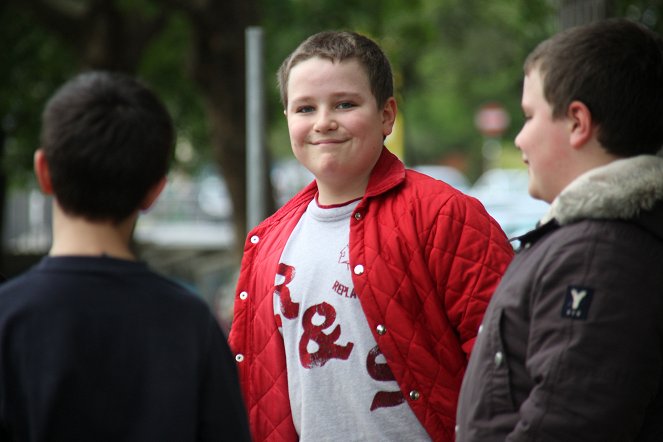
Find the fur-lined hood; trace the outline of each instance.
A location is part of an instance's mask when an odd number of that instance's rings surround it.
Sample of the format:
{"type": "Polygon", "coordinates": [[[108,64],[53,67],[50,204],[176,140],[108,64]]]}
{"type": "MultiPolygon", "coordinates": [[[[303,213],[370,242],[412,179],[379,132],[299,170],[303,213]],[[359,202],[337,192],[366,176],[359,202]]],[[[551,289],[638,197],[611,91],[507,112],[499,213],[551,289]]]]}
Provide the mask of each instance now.
{"type": "Polygon", "coordinates": [[[663,200],[663,157],[652,155],[643,155],[614,161],[604,166],[590,170],[576,179],[562,191],[552,203],[550,209],[540,222],[544,224],[554,218],[561,226],[582,219],[633,219],[643,211],[652,209],[656,203],[663,200]]]}

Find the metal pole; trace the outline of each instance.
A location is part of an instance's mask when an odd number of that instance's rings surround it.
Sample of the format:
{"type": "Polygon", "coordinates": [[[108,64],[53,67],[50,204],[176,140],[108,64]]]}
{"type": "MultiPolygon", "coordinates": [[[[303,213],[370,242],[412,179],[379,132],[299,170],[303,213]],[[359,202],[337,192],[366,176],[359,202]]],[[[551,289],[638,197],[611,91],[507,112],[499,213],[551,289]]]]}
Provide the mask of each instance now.
{"type": "Polygon", "coordinates": [[[247,201],[247,229],[251,229],[261,222],[266,216],[266,204],[263,192],[266,187],[265,164],[265,106],[263,76],[263,30],[259,27],[248,27],[245,32],[246,54],[246,133],[247,147],[246,151],[247,201]]]}

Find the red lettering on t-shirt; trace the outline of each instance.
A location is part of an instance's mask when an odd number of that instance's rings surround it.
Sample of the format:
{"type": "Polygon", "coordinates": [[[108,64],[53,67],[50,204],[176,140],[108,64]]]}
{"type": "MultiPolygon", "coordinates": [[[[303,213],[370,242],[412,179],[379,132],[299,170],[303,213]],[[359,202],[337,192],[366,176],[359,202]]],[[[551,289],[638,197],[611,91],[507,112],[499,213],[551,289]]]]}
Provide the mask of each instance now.
{"type": "Polygon", "coordinates": [[[281,311],[286,319],[293,319],[297,317],[299,312],[299,303],[293,302],[291,296],[290,291],[287,285],[293,280],[295,273],[295,268],[284,263],[280,263],[277,270],[277,275],[282,275],[285,280],[281,283],[274,286],[274,293],[279,297],[281,305],[281,311]]]}
{"type": "Polygon", "coordinates": [[[323,303],[308,308],[305,312],[302,319],[302,324],[304,331],[300,340],[299,349],[301,363],[304,368],[320,367],[324,365],[331,359],[338,359],[347,360],[354,346],[351,342],[346,345],[342,346],[335,343],[341,335],[341,328],[338,324],[329,334],[325,334],[324,330],[330,327],[334,322],[336,318],[336,312],[333,306],[327,303],[323,303]],[[310,341],[315,342],[319,347],[316,352],[309,353],[307,347],[310,341]],[[319,325],[313,324],[313,318],[316,313],[324,318],[323,323],[319,325]]]}
{"type": "MultiPolygon", "coordinates": [[[[367,356],[366,365],[368,374],[374,379],[378,381],[394,381],[395,379],[393,373],[387,363],[378,363],[377,359],[382,353],[377,345],[371,349],[371,350],[367,356]]],[[[378,391],[374,396],[370,409],[372,411],[379,408],[398,406],[405,401],[405,399],[401,391],[397,390],[398,391],[378,391]]]]}
{"type": "Polygon", "coordinates": [[[343,284],[338,281],[335,281],[333,285],[332,290],[339,295],[344,297],[348,297],[349,287],[343,284]]]}

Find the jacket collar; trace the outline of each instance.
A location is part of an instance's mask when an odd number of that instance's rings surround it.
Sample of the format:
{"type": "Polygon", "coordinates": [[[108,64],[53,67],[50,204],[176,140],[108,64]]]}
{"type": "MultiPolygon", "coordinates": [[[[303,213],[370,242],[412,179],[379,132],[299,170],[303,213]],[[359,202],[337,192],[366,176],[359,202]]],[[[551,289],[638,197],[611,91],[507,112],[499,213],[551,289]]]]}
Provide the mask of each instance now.
{"type": "MultiPolygon", "coordinates": [[[[405,166],[398,157],[383,146],[382,151],[370,175],[369,181],[363,198],[375,196],[387,191],[403,182],[405,178],[405,166]]],[[[314,179],[293,199],[310,201],[311,195],[315,195],[317,191],[317,183],[314,179]]]]}
{"type": "Polygon", "coordinates": [[[537,225],[537,228],[519,237],[512,239],[520,241],[521,246],[526,248],[550,232],[564,225],[585,219],[618,219],[631,221],[663,240],[663,156],[642,155],[615,161],[605,166],[594,169],[580,176],[564,189],[553,202],[548,212],[537,225]]]}
{"type": "Polygon", "coordinates": [[[381,154],[371,173],[365,194],[365,197],[371,197],[387,191],[404,181],[405,177],[405,167],[398,157],[392,153],[385,147],[383,146],[381,154]]]}
{"type": "Polygon", "coordinates": [[[614,161],[604,166],[593,169],[578,177],[561,192],[553,202],[548,212],[541,221],[541,225],[554,218],[561,226],[583,219],[616,219],[631,220],[637,218],[642,212],[651,210],[663,200],[663,156],[641,155],[614,161]]]}
{"type": "MultiPolygon", "coordinates": [[[[405,178],[405,166],[396,156],[383,146],[380,156],[370,175],[369,182],[365,193],[364,198],[378,195],[400,184],[405,178]]],[[[291,216],[291,211],[296,210],[302,212],[304,208],[316,194],[318,190],[316,180],[313,180],[268,219],[268,224],[279,222],[282,218],[291,216]]]]}
{"type": "Polygon", "coordinates": [[[510,242],[519,241],[519,246],[513,245],[514,249],[518,252],[525,248],[525,249],[549,233],[559,228],[561,226],[554,218],[544,223],[538,223],[536,228],[520,236],[511,238],[509,240],[510,242]]]}

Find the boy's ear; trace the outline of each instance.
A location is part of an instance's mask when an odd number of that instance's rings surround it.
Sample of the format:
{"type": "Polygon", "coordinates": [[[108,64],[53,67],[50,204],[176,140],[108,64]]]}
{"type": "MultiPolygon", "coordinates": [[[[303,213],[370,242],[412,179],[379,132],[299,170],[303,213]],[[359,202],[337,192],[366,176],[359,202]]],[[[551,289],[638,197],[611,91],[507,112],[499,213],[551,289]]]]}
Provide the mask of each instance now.
{"type": "Polygon", "coordinates": [[[595,126],[593,122],[591,112],[585,104],[579,101],[572,101],[568,108],[567,116],[569,121],[569,141],[571,146],[577,149],[582,147],[588,143],[591,140],[595,133],[595,126]]]}
{"type": "Polygon", "coordinates": [[[167,177],[165,176],[149,189],[148,193],[145,196],[139,208],[144,211],[150,208],[154,203],[160,194],[163,190],[167,182],[167,177]]]}
{"type": "Polygon", "coordinates": [[[49,195],[53,194],[52,186],[49,168],[46,159],[44,151],[41,149],[36,149],[33,159],[34,170],[40,187],[43,193],[49,195]]]}
{"type": "Polygon", "coordinates": [[[386,101],[382,111],[383,136],[387,136],[392,132],[397,112],[397,103],[394,97],[390,97],[386,101]]]}

